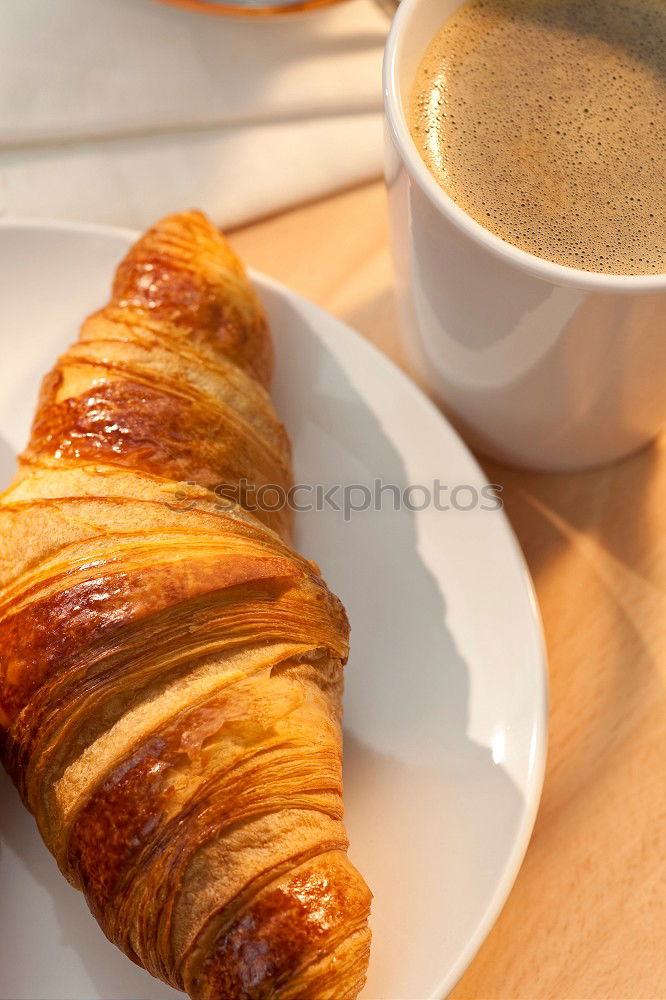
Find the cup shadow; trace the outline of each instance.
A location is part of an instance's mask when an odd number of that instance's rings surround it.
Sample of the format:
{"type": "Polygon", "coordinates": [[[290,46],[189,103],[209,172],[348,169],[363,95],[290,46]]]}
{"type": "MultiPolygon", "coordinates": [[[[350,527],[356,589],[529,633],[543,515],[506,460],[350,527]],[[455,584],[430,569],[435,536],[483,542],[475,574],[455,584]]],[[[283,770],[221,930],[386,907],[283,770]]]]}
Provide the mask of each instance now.
{"type": "Polygon", "coordinates": [[[623,739],[637,720],[648,716],[659,696],[658,654],[649,633],[641,630],[631,608],[634,601],[644,608],[655,601],[655,621],[660,613],[663,582],[657,561],[651,557],[659,538],[665,470],[657,443],[620,462],[597,469],[569,474],[547,474],[510,469],[484,459],[484,468],[493,481],[502,484],[505,509],[522,546],[538,592],[548,592],[553,577],[578,589],[562,604],[553,599],[543,601],[545,634],[552,647],[551,678],[551,739],[553,746],[566,744],[566,752],[546,781],[542,813],[548,813],[553,803],[567,802],[613,767],[623,739]],[[592,666],[580,657],[575,641],[569,644],[574,613],[604,650],[592,666]],[[583,713],[579,711],[577,729],[571,730],[571,685],[591,698],[583,713]],[[593,684],[597,674],[602,682],[593,684]]]}

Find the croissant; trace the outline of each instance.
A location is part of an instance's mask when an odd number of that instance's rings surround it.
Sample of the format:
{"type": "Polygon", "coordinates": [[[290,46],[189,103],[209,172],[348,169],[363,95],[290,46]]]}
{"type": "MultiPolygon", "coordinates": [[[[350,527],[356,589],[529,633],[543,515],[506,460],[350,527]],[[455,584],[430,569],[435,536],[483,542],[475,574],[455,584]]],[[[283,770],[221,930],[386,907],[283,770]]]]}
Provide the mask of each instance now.
{"type": "Polygon", "coordinates": [[[218,231],[198,212],[167,216],[138,241],[118,268],[109,304],[83,322],[79,338],[44,379],[31,436],[12,484],[0,497],[0,756],[66,879],[81,890],[105,934],[139,965],[196,1000],[352,1000],[362,988],[368,963],[370,891],[348,858],[341,795],[341,673],[348,652],[348,625],[343,607],[321,579],[318,568],[291,548],[289,506],[250,502],[262,485],[286,492],[291,483],[290,445],[267,395],[273,355],[266,319],[242,266],[218,231]]]}

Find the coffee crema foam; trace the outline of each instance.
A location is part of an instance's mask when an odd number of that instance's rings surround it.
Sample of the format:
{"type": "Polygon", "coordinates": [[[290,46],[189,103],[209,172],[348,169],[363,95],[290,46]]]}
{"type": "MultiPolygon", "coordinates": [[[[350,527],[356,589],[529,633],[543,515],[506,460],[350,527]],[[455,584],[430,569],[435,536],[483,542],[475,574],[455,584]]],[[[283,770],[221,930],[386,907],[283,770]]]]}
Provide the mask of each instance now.
{"type": "Polygon", "coordinates": [[[469,0],[447,21],[429,45],[416,76],[410,107],[410,127],[415,143],[431,173],[449,195],[477,222],[513,245],[545,259],[584,270],[626,275],[666,273],[666,0],[469,0]]]}

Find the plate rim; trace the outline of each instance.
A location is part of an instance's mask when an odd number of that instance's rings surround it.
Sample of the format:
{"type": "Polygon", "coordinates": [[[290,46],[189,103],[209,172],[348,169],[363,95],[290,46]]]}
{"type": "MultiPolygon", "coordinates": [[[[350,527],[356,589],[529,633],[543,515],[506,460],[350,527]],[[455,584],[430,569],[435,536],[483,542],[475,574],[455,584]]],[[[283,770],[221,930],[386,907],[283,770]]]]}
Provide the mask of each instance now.
{"type": "MultiPolygon", "coordinates": [[[[523,551],[504,509],[499,512],[502,531],[506,534],[519,580],[527,596],[536,657],[534,668],[537,691],[529,768],[524,793],[524,805],[513,844],[506,857],[501,875],[472,934],[465,945],[428,1000],[444,1000],[462,977],[493,928],[505,904],[517,878],[530,842],[540,803],[544,783],[548,744],[549,689],[547,649],[542,619],[532,578],[523,551]]],[[[485,480],[486,476],[477,459],[461,436],[427,394],[383,351],[344,321],[276,279],[248,266],[248,273],[253,283],[293,302],[304,305],[311,311],[339,327],[347,340],[353,340],[357,349],[399,381],[413,403],[430,419],[441,424],[452,442],[462,453],[476,475],[485,480]]],[[[13,229],[58,231],[69,234],[94,235],[134,242],[142,234],[136,229],[110,224],[42,217],[26,218],[15,216],[0,217],[0,230],[13,229]]]]}

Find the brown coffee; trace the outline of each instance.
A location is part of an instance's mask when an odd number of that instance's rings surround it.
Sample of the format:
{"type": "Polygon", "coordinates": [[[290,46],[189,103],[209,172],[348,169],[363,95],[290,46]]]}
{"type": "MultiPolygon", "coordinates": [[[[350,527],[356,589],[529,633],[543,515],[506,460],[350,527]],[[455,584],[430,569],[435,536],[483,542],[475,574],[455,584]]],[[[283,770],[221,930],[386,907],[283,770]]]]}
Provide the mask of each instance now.
{"type": "Polygon", "coordinates": [[[430,43],[417,73],[410,107],[410,127],[414,141],[432,174],[448,194],[476,221],[511,244],[549,260],[585,270],[618,274],[666,273],[666,0],[469,0],[448,20],[430,43]]]}

